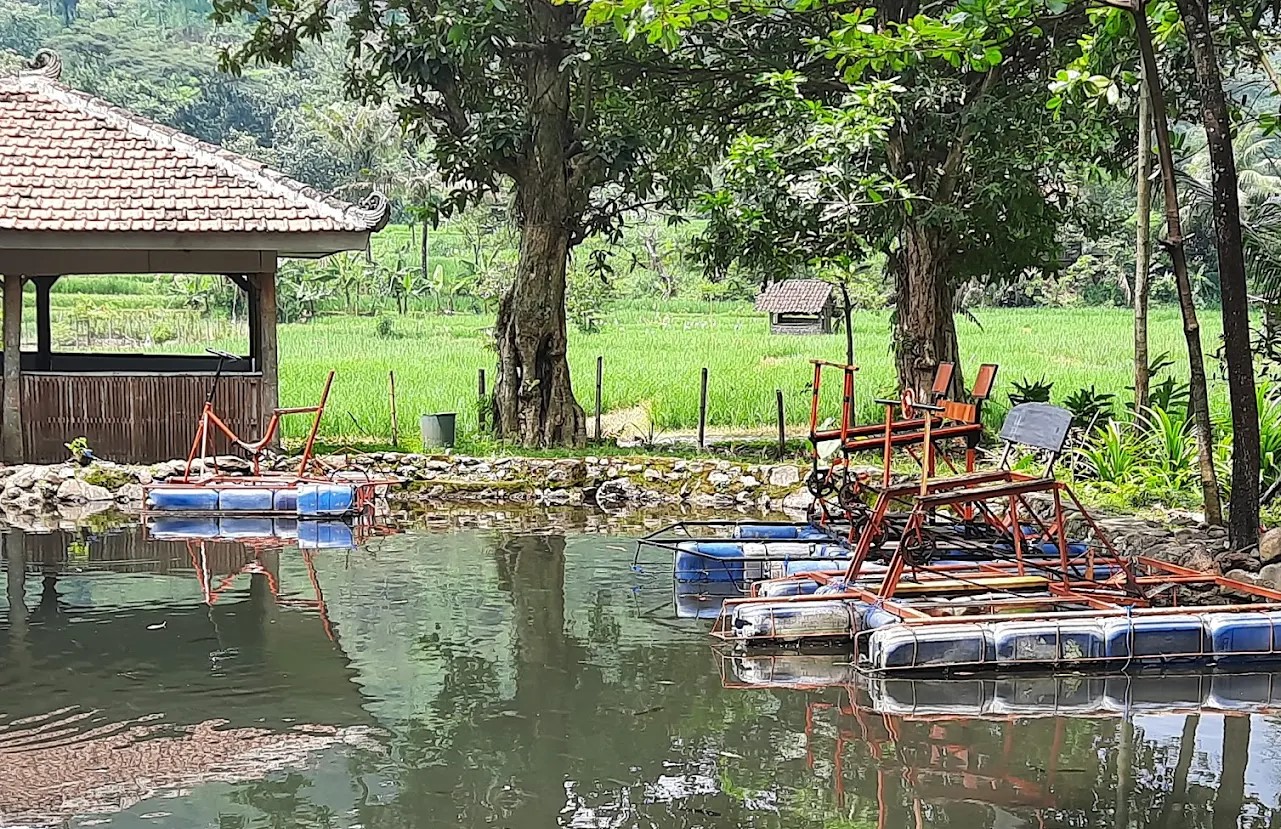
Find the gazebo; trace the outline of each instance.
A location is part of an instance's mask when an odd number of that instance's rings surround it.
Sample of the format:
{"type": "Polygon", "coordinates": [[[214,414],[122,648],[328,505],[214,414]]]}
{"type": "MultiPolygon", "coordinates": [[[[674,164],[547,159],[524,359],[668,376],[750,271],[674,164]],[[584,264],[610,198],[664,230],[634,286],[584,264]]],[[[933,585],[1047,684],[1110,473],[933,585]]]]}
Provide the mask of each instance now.
{"type": "Polygon", "coordinates": [[[771,334],[827,334],[832,332],[836,306],[832,284],[821,280],[805,279],[788,279],[771,283],[756,299],[755,309],[769,313],[771,334]]]}
{"type": "Polygon", "coordinates": [[[66,457],[64,443],[83,435],[98,455],[119,461],[148,462],[186,454],[216,356],[54,352],[52,348],[50,290],[62,275],[179,273],[224,275],[247,294],[249,353],[226,365],[217,403],[234,430],[253,436],[278,404],[276,309],[276,270],[280,257],[321,257],[342,251],[362,250],[388,219],[388,201],[376,192],[356,206],[320,193],[250,159],[157,124],[60,83],[61,63],[54,53],[42,49],[26,72],[0,80],[0,274],[3,278],[3,414],[0,423],[0,455],[5,463],[56,461],[66,457]],[[34,352],[21,352],[24,282],[35,287],[36,345],[34,352]]]}

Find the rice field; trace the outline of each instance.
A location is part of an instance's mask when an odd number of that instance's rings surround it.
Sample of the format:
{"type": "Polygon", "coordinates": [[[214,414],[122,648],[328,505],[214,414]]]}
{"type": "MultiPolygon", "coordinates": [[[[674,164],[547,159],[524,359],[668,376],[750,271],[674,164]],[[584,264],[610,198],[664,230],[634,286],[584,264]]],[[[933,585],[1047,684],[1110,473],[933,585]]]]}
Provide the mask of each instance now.
{"type": "MultiPolygon", "coordinates": [[[[776,421],[775,389],[783,390],[788,422],[799,425],[808,419],[810,358],[844,359],[844,336],[775,336],[768,333],[765,319],[746,304],[717,306],[714,313],[700,311],[697,303],[613,311],[601,333],[570,333],[571,367],[577,398],[591,412],[596,358],[604,357],[603,408],[606,412],[644,406],[659,433],[688,430],[697,425],[700,369],[709,368],[709,426],[767,431],[776,421]]],[[[416,444],[418,414],[457,411],[459,437],[466,446],[477,427],[477,369],[486,368],[492,387],[495,356],[490,343],[490,316],[393,316],[393,337],[378,336],[375,318],[328,317],[304,324],[281,326],[279,337],[283,405],[311,403],[330,367],[338,372],[323,432],[331,438],[386,440],[390,433],[389,372],[395,372],[401,440],[416,444]]],[[[983,309],[978,314],[981,326],[958,320],[964,370],[969,378],[982,361],[1001,364],[994,404],[988,408],[988,419],[999,424],[1012,382],[1024,378],[1053,380],[1055,401],[1089,384],[1128,400],[1132,374],[1131,316],[1125,309],[1085,308],[1077,309],[983,309]]],[[[855,319],[857,390],[862,420],[880,417],[871,399],[895,392],[887,314],[861,313],[855,319]]],[[[1177,308],[1158,308],[1151,313],[1152,354],[1180,355],[1184,349],[1177,308]]],[[[1202,325],[1206,352],[1215,351],[1220,331],[1216,312],[1206,310],[1202,325]]],[[[1219,384],[1210,393],[1222,407],[1226,390],[1219,384]]],[[[296,422],[289,434],[298,435],[304,425],[296,422]]]]}

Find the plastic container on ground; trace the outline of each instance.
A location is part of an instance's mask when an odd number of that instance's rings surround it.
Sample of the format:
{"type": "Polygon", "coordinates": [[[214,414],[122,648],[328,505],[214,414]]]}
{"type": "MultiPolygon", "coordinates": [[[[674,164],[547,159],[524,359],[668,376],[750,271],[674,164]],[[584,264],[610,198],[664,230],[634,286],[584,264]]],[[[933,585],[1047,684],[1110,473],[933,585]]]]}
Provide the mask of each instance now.
{"type": "Polygon", "coordinates": [[[347,484],[304,484],[297,487],[298,494],[297,509],[299,517],[335,517],[349,515],[355,511],[355,487],[347,484]]]}
{"type": "Polygon", "coordinates": [[[149,490],[147,498],[147,506],[151,509],[162,511],[218,511],[219,493],[215,489],[204,487],[160,487],[149,490]]]}
{"type": "Polygon", "coordinates": [[[420,426],[422,441],[425,447],[434,447],[449,448],[454,446],[455,438],[456,413],[449,413],[423,414],[420,419],[420,426]]]}
{"type": "Polygon", "coordinates": [[[218,489],[218,510],[224,512],[247,512],[264,513],[273,511],[274,497],[275,491],[271,488],[230,486],[218,489]]]}

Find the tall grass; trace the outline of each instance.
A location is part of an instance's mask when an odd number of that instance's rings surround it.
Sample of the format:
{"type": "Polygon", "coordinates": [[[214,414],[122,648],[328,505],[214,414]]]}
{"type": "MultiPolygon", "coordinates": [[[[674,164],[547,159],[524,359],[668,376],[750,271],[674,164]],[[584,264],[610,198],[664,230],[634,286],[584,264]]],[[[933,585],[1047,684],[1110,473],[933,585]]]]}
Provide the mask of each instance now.
{"type": "MultiPolygon", "coordinates": [[[[709,423],[716,427],[767,427],[775,421],[775,388],[783,391],[788,422],[799,425],[808,419],[812,357],[840,361],[844,359],[844,336],[778,336],[769,334],[766,318],[743,309],[715,315],[622,308],[611,314],[603,331],[593,334],[570,333],[570,364],[578,399],[591,409],[596,356],[604,356],[603,408],[608,411],[645,406],[660,430],[690,429],[697,424],[700,368],[709,368],[709,423]]],[[[387,437],[390,430],[387,372],[395,370],[401,433],[415,437],[418,414],[456,410],[461,433],[475,432],[477,369],[486,368],[492,387],[495,356],[490,343],[490,316],[430,316],[395,317],[393,338],[378,337],[374,318],[334,317],[280,328],[282,401],[292,406],[313,400],[329,367],[338,372],[324,429],[327,435],[387,437]]],[[[1010,382],[1028,376],[1053,379],[1055,401],[1090,383],[1129,399],[1131,320],[1125,309],[1000,309],[981,312],[982,327],[959,320],[963,365],[970,378],[980,362],[999,362],[998,385],[986,416],[997,426],[1007,408],[1010,382]]],[[[871,399],[895,392],[888,315],[861,312],[854,321],[860,419],[876,420],[882,415],[871,399]]],[[[1177,310],[1160,308],[1151,315],[1152,349],[1178,354],[1182,338],[1177,310]]],[[[825,415],[836,417],[837,397],[825,395],[825,415]]],[[[1222,406],[1226,392],[1217,384],[1211,392],[1222,406]]],[[[303,424],[295,424],[289,434],[299,435],[303,424]]],[[[1216,334],[1206,325],[1207,343],[1216,334]]]]}

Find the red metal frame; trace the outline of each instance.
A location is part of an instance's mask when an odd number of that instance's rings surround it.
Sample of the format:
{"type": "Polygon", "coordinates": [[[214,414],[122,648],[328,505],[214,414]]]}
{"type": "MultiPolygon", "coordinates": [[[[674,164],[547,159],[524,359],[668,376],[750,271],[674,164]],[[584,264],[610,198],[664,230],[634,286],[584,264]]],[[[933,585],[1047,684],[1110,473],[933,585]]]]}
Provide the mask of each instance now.
{"type": "Polygon", "coordinates": [[[193,483],[192,468],[197,456],[208,462],[202,471],[212,468],[213,474],[202,474],[196,481],[207,481],[220,478],[215,456],[211,456],[208,451],[211,434],[220,432],[233,444],[249,453],[255,477],[262,477],[260,462],[263,451],[275,440],[283,416],[313,413],[313,420],[296,473],[301,478],[305,474],[313,452],[315,442],[331,388],[335,373],[332,369],[328,374],[317,405],[306,407],[278,408],[274,409],[263,436],[258,441],[250,442],[237,435],[215,412],[212,400],[206,400],[197,424],[195,433],[182,476],[176,480],[183,483],[193,483]]]}

